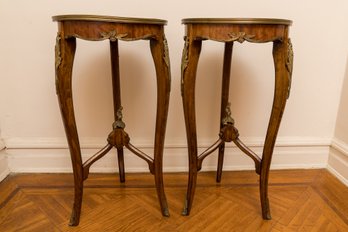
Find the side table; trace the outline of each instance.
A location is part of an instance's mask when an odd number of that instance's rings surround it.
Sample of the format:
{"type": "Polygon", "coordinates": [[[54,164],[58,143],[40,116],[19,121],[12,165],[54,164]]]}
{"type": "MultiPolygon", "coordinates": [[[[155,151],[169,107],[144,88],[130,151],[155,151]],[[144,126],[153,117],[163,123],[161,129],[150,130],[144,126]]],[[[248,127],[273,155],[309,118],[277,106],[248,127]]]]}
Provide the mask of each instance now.
{"type": "Polygon", "coordinates": [[[182,76],[182,80],[181,87],[188,146],[189,164],[189,175],[188,186],[183,215],[189,215],[192,205],[197,179],[197,172],[201,169],[203,160],[215,150],[219,149],[218,163],[216,181],[220,183],[222,171],[224,155],[225,142],[232,142],[254,161],[256,173],[260,176],[260,195],[262,210],[262,215],[264,219],[271,219],[268,196],[268,183],[269,171],[274,147],[281,120],[290,89],[293,60],[293,53],[291,41],[288,37],[289,31],[289,27],[292,23],[292,21],[282,19],[246,18],[189,18],[181,20],[186,29],[185,42],[182,57],[182,64],[181,68],[182,76]],[[244,41],[255,43],[262,43],[273,42],[273,54],[275,69],[275,87],[273,104],[264,145],[262,157],[260,157],[247,147],[239,138],[238,130],[234,125],[234,121],[232,117],[229,102],[229,90],[232,50],[234,42],[244,43],[244,41]],[[223,67],[219,139],[201,154],[197,155],[197,139],[196,124],[195,101],[195,82],[198,62],[203,40],[211,40],[225,43],[223,67]]]}
{"type": "Polygon", "coordinates": [[[59,15],[53,17],[53,21],[58,21],[58,33],[56,39],[55,53],[56,87],[60,108],[71,155],[74,177],[75,194],[73,207],[70,222],[71,227],[79,224],[83,191],[83,183],[88,177],[90,168],[93,163],[102,157],[114,147],[117,148],[120,181],[125,182],[123,146],[127,148],[133,153],[147,162],[149,167],[150,172],[154,175],[156,188],[162,214],[169,217],[167,202],[164,190],[163,181],[162,160],[167,117],[170,91],[170,63],[167,43],[164,32],[164,26],[168,22],[158,19],[131,18],[91,15],[59,15]],[[79,141],[74,112],[72,93],[72,73],[74,56],[76,48],[76,38],[86,40],[95,41],[110,40],[112,80],[115,122],[113,124],[112,130],[107,139],[107,145],[94,155],[84,162],[82,161],[79,141]],[[122,120],[122,108],[121,103],[119,62],[118,47],[118,40],[126,41],[143,40],[149,40],[156,72],[157,84],[157,107],[154,152],[153,158],[138,149],[130,143],[130,139],[128,135],[125,131],[125,124],[122,120]]]}

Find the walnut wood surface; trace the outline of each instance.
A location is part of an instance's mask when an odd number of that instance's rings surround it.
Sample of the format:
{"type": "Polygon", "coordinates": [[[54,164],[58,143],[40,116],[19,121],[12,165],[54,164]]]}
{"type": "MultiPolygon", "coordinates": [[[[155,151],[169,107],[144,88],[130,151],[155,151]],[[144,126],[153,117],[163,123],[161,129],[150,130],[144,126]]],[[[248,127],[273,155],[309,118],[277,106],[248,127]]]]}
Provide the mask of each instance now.
{"type": "Polygon", "coordinates": [[[289,95],[291,78],[293,53],[291,43],[288,37],[288,29],[291,24],[290,20],[273,19],[206,19],[199,18],[195,19],[183,19],[186,29],[185,43],[182,58],[182,76],[181,87],[186,129],[188,147],[189,163],[189,176],[187,192],[183,213],[183,215],[189,215],[191,210],[195,193],[197,178],[197,173],[200,169],[204,158],[209,155],[219,146],[218,166],[217,171],[216,181],[220,183],[222,173],[224,154],[224,148],[225,142],[233,142],[247,155],[252,158],[255,163],[255,171],[260,177],[260,196],[262,211],[262,217],[265,219],[271,219],[268,195],[268,179],[270,166],[274,147],[283,112],[285,107],[286,101],[289,95]],[[232,58],[233,43],[237,42],[242,43],[244,42],[261,43],[273,42],[273,54],[275,70],[275,86],[273,104],[264,145],[262,157],[259,157],[251,150],[238,138],[239,134],[237,128],[234,127],[234,121],[231,117],[228,104],[231,62],[232,58]],[[200,155],[197,152],[197,139],[196,124],[195,101],[195,85],[198,62],[203,40],[212,40],[225,43],[222,84],[219,143],[214,144],[204,153],[200,155]]]}
{"type": "Polygon", "coordinates": [[[245,24],[260,24],[265,25],[270,24],[270,25],[274,24],[281,25],[291,25],[293,21],[284,19],[268,18],[184,18],[186,19],[182,19],[182,23],[185,24],[214,24],[240,24],[238,25],[245,24]]]}
{"type": "Polygon", "coordinates": [[[161,211],[164,216],[169,216],[169,213],[163,185],[162,166],[164,142],[169,100],[170,86],[170,69],[168,48],[164,33],[165,20],[127,18],[104,16],[74,15],[65,15],[61,16],[54,16],[53,20],[58,21],[58,31],[56,43],[56,86],[59,103],[70,151],[74,176],[74,200],[70,223],[70,225],[75,226],[79,224],[83,192],[83,183],[89,174],[89,169],[92,164],[106,154],[114,146],[117,150],[119,170],[119,177],[121,182],[125,182],[123,147],[127,147],[138,156],[148,162],[150,171],[154,176],[158,198],[161,206],[161,211]],[[72,94],[72,72],[74,56],[76,48],[76,38],[93,41],[110,40],[112,80],[115,122],[112,130],[107,139],[108,143],[102,150],[83,163],[81,157],[81,151],[74,113],[74,108],[72,94]],[[150,48],[154,63],[156,72],[157,88],[157,107],[155,137],[154,152],[153,158],[138,150],[130,143],[130,139],[128,135],[124,130],[124,124],[122,117],[121,91],[119,65],[118,40],[130,41],[137,40],[149,40],[150,48]]]}
{"type": "Polygon", "coordinates": [[[163,25],[167,25],[167,21],[166,20],[151,18],[144,18],[124,17],[115,16],[95,15],[75,14],[73,15],[57,15],[52,17],[53,21],[83,21],[104,22],[124,23],[128,23],[153,24],[163,25]]]}

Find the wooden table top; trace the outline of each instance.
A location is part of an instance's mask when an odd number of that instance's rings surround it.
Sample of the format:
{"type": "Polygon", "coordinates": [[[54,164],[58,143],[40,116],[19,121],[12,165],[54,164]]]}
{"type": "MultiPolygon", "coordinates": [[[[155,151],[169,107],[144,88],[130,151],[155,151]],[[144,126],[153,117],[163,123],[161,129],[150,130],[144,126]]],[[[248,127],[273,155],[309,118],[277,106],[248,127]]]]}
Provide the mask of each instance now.
{"type": "Polygon", "coordinates": [[[291,25],[293,21],[285,19],[264,18],[185,18],[187,19],[182,19],[182,23],[185,24],[270,24],[291,25]]]}
{"type": "Polygon", "coordinates": [[[138,24],[136,23],[145,24],[151,24],[166,25],[167,21],[166,20],[151,18],[142,18],[124,17],[112,16],[92,15],[83,15],[76,14],[72,15],[57,15],[52,17],[53,21],[72,21],[70,20],[77,21],[89,21],[106,22],[125,23],[129,23],[138,24]]]}

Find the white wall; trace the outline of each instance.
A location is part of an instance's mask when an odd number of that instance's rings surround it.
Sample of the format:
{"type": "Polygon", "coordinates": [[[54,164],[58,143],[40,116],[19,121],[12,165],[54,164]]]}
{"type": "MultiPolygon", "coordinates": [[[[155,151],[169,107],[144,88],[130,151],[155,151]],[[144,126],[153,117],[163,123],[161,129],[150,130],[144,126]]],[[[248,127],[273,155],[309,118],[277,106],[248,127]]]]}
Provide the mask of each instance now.
{"type": "Polygon", "coordinates": [[[348,106],[347,108],[348,102],[348,58],[347,60],[347,66],[346,73],[345,77],[341,94],[341,97],[337,119],[335,131],[335,137],[340,139],[343,142],[348,143],[348,106]]]}
{"type": "MultiPolygon", "coordinates": [[[[45,160],[49,163],[53,156],[61,160],[61,169],[70,164],[68,154],[62,149],[67,147],[54,88],[54,48],[57,25],[51,21],[51,15],[76,13],[113,15],[135,17],[151,17],[167,19],[166,34],[169,44],[172,74],[172,88],[166,139],[166,167],[183,168],[186,164],[186,141],[180,93],[180,65],[184,31],[181,19],[187,17],[253,17],[284,18],[294,20],[290,32],[295,54],[292,90],[282,122],[274,161],[283,156],[279,161],[279,167],[315,166],[320,167],[325,165],[334,131],[340,96],[340,92],[345,70],[346,52],[342,47],[346,33],[348,4],[346,0],[322,1],[309,0],[298,3],[277,0],[261,1],[233,1],[227,0],[213,1],[163,1],[157,0],[141,1],[130,0],[126,1],[44,0],[31,1],[9,0],[0,0],[0,28],[1,33],[0,54],[0,122],[1,134],[8,149],[10,168],[14,171],[30,171],[30,160],[45,160]],[[19,165],[22,160],[29,160],[23,164],[19,165]],[[290,156],[298,159],[285,159],[290,156]]],[[[273,64],[270,45],[253,45],[245,43],[235,45],[234,51],[231,90],[232,112],[241,135],[247,143],[259,150],[266,131],[273,93],[273,64]]],[[[112,117],[109,57],[107,42],[101,43],[78,41],[74,74],[74,92],[79,132],[84,148],[94,148],[102,146],[111,128],[112,117]]],[[[152,146],[155,105],[155,89],[154,70],[147,42],[141,41],[128,43],[122,41],[120,49],[124,118],[133,143],[145,149],[152,146]]],[[[219,101],[223,45],[206,41],[203,45],[198,75],[197,93],[199,145],[203,148],[216,139],[218,127],[219,101]]],[[[244,165],[243,157],[237,152],[240,165],[233,168],[253,167],[249,161],[244,165]]],[[[44,162],[38,169],[50,165],[44,162]]],[[[214,166],[214,161],[208,161],[207,165],[214,166]]],[[[141,163],[140,169],[147,166],[141,163]]],[[[232,147],[230,153],[235,153],[232,147]]]]}
{"type": "Polygon", "coordinates": [[[328,169],[332,172],[337,176],[348,186],[348,106],[347,108],[348,102],[348,55],[347,58],[346,72],[344,82],[342,88],[341,94],[341,98],[338,112],[337,117],[335,132],[328,162],[328,169]]]}

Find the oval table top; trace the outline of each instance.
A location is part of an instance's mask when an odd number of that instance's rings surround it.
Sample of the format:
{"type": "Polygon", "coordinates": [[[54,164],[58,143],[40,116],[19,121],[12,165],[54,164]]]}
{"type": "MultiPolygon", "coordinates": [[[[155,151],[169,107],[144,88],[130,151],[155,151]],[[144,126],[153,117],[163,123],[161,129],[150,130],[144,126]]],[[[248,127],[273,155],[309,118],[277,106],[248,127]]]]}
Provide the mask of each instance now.
{"type": "Polygon", "coordinates": [[[143,18],[123,17],[113,16],[95,15],[91,15],[75,14],[73,15],[57,15],[52,17],[53,21],[72,21],[70,20],[77,21],[85,21],[106,22],[125,23],[144,24],[151,24],[166,25],[167,21],[166,20],[151,18],[143,18]]]}
{"type": "Polygon", "coordinates": [[[182,19],[182,23],[185,24],[268,24],[289,25],[293,24],[291,20],[284,19],[266,18],[184,18],[186,19],[182,19]]]}

